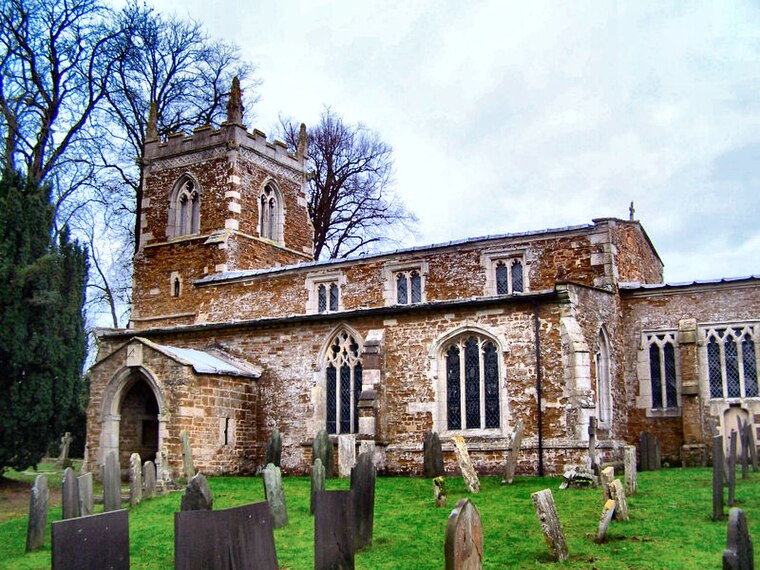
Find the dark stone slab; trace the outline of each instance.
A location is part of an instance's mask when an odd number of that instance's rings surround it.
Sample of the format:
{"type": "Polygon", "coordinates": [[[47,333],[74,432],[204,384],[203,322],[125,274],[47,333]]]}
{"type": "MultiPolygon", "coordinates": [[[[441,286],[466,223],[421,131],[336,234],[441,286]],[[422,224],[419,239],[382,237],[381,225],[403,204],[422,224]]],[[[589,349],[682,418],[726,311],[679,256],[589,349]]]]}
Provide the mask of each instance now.
{"type": "Polygon", "coordinates": [[[424,434],[423,443],[423,473],[426,478],[433,478],[445,475],[442,448],[438,434],[427,429],[424,434]]]}
{"type": "Polygon", "coordinates": [[[191,478],[186,488],[181,501],[181,511],[212,510],[213,498],[205,476],[201,473],[198,473],[191,478]]]}
{"type": "Polygon", "coordinates": [[[43,547],[45,530],[47,526],[48,502],[49,494],[47,476],[38,474],[30,493],[30,502],[27,533],[26,551],[29,552],[43,547]]]}
{"type": "Polygon", "coordinates": [[[321,430],[314,439],[312,445],[312,464],[317,458],[321,459],[323,467],[325,468],[325,476],[327,480],[333,477],[333,445],[326,430],[321,430]]]}
{"type": "Polygon", "coordinates": [[[724,516],[723,509],[723,502],[724,498],[723,491],[723,483],[725,475],[725,463],[723,442],[723,438],[720,434],[713,437],[712,453],[713,471],[712,491],[713,503],[713,511],[712,520],[717,521],[722,520],[724,516]]]}
{"type": "Polygon", "coordinates": [[[129,537],[128,514],[126,510],[119,510],[99,514],[53,522],[51,530],[52,534],[52,570],[99,570],[107,568],[113,570],[128,570],[130,565],[129,550],[129,537]]]}
{"type": "Polygon", "coordinates": [[[106,457],[106,461],[102,469],[103,495],[104,497],[104,512],[112,511],[120,509],[121,505],[121,473],[117,453],[116,451],[110,451],[106,457]]]}
{"type": "Polygon", "coordinates": [[[272,520],[268,504],[264,501],[232,508],[213,511],[212,510],[175,512],[175,568],[185,570],[206,569],[219,570],[252,568],[264,570],[276,570],[278,566],[274,540],[272,520]]]}
{"type": "Polygon", "coordinates": [[[62,519],[66,519],[75,518],[80,516],[80,511],[79,492],[77,480],[74,471],[71,467],[67,467],[64,471],[61,490],[62,496],[62,519]]]}
{"type": "Polygon", "coordinates": [[[739,440],[741,444],[741,469],[742,479],[747,479],[749,471],[749,441],[748,437],[749,435],[747,429],[748,422],[742,422],[741,418],[737,418],[738,424],[738,428],[739,440]]]}
{"type": "Polygon", "coordinates": [[[282,449],[282,442],[279,430],[275,428],[269,438],[266,447],[266,461],[265,465],[272,464],[278,467],[280,466],[282,449]]]}
{"type": "Polygon", "coordinates": [[[353,570],[355,553],[355,521],[352,491],[322,491],[315,494],[315,519],[314,526],[315,570],[353,570]]]}
{"type": "Polygon", "coordinates": [[[730,507],[734,506],[735,498],[736,474],[737,456],[737,434],[735,430],[731,430],[730,436],[727,483],[728,485],[728,492],[727,505],[730,507]]]}
{"type": "Polygon", "coordinates": [[[640,466],[640,471],[644,471],[659,470],[661,467],[661,460],[659,442],[658,438],[649,432],[642,432],[640,435],[640,453],[641,457],[640,466]]]}
{"type": "Polygon", "coordinates": [[[354,499],[354,505],[356,536],[356,550],[362,550],[372,544],[373,530],[376,472],[371,453],[365,452],[360,455],[356,464],[351,471],[351,489],[354,499]]]}
{"type": "Polygon", "coordinates": [[[310,502],[310,515],[314,515],[315,496],[316,492],[323,491],[325,490],[325,471],[321,459],[317,458],[312,467],[311,483],[310,502]]]}
{"type": "Polygon", "coordinates": [[[727,547],[724,551],[723,556],[723,570],[754,570],[754,556],[752,540],[749,533],[745,515],[741,509],[736,508],[732,508],[729,513],[727,529],[727,547]]]}
{"type": "Polygon", "coordinates": [[[479,512],[473,503],[468,499],[460,499],[450,514],[446,526],[444,551],[445,555],[445,570],[466,570],[482,568],[483,554],[483,532],[479,512]]]}

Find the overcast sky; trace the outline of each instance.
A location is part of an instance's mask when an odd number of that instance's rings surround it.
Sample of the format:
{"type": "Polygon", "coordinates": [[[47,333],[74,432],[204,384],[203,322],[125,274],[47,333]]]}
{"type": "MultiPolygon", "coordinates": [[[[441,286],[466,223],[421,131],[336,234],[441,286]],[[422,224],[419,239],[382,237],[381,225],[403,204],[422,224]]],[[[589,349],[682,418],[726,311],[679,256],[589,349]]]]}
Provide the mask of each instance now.
{"type": "Polygon", "coordinates": [[[670,282],[760,274],[760,5],[756,2],[536,2],[417,0],[402,2],[359,0],[341,2],[311,1],[153,0],[159,12],[189,16],[203,23],[213,36],[236,42],[262,82],[251,128],[272,132],[279,113],[310,125],[327,104],[349,121],[362,121],[394,148],[396,191],[419,218],[418,235],[403,245],[418,245],[468,237],[583,224],[601,216],[627,218],[630,201],[665,263],[665,279],[670,282]]]}

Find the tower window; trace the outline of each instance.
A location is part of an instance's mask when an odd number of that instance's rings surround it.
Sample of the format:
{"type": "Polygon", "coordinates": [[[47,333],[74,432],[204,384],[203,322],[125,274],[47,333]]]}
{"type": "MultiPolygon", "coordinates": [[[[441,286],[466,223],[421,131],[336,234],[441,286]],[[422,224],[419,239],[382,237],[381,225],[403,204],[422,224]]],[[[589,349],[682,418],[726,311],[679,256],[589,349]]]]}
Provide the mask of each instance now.
{"type": "Polygon", "coordinates": [[[179,297],[180,295],[181,289],[181,285],[179,277],[175,277],[173,281],[173,284],[172,293],[174,297],[179,297]]]}
{"type": "Polygon", "coordinates": [[[282,218],[282,200],[280,192],[274,183],[270,181],[265,186],[259,198],[259,234],[263,238],[278,242],[282,242],[282,227],[283,223],[282,218]]]}
{"type": "Polygon", "coordinates": [[[196,183],[189,175],[185,175],[178,182],[172,194],[169,211],[169,229],[167,233],[169,237],[180,237],[199,233],[200,229],[200,192],[196,183]]]}

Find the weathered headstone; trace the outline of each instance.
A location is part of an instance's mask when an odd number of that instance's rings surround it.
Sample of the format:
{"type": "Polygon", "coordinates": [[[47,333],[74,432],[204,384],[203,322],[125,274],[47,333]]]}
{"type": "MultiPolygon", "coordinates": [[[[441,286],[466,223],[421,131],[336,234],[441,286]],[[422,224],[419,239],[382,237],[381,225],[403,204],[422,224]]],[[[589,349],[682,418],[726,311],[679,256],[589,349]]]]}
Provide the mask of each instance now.
{"type": "Polygon", "coordinates": [[[615,478],[614,467],[608,466],[601,471],[601,485],[603,493],[603,501],[605,502],[610,499],[610,486],[615,478]]]}
{"type": "Polygon", "coordinates": [[[539,522],[552,558],[557,561],[565,561],[569,559],[569,553],[565,537],[560,523],[551,491],[546,489],[535,493],[534,492],[531,496],[539,522]]]}
{"type": "Polygon", "coordinates": [[[728,477],[727,481],[728,485],[728,493],[727,504],[730,508],[734,505],[735,499],[736,469],[737,455],[737,435],[735,430],[731,430],[730,437],[728,468],[728,477]]]}
{"type": "Polygon", "coordinates": [[[148,461],[142,466],[143,496],[146,498],[152,498],[156,493],[156,476],[157,474],[156,467],[152,461],[148,461]]]}
{"type": "Polygon", "coordinates": [[[77,482],[79,498],[79,507],[81,516],[88,516],[93,514],[94,510],[93,479],[92,472],[87,472],[77,478],[77,482]]]}
{"type": "Polygon", "coordinates": [[[47,526],[48,500],[49,493],[47,477],[41,474],[36,477],[30,493],[30,501],[27,532],[26,551],[29,552],[36,550],[44,546],[44,534],[47,526]]]}
{"type": "Polygon", "coordinates": [[[615,510],[616,504],[614,500],[608,499],[605,503],[603,508],[594,542],[598,544],[603,544],[607,538],[607,532],[615,510]]]}
{"type": "Polygon", "coordinates": [[[183,468],[184,475],[187,481],[188,481],[195,476],[196,472],[193,461],[193,458],[189,435],[185,429],[180,432],[181,452],[182,452],[183,468]]]}
{"type": "Polygon", "coordinates": [[[274,428],[267,442],[266,451],[266,465],[270,464],[270,463],[278,467],[280,466],[282,450],[282,441],[280,433],[278,429],[274,428]]]}
{"type": "Polygon", "coordinates": [[[325,470],[320,458],[317,458],[312,467],[310,501],[310,514],[314,515],[315,498],[315,494],[320,491],[325,491],[325,470]]]}
{"type": "Polygon", "coordinates": [[[325,472],[325,478],[330,480],[333,476],[333,445],[326,430],[321,430],[314,439],[312,445],[312,464],[317,458],[321,459],[325,472]]]}
{"type": "Polygon", "coordinates": [[[737,418],[738,424],[738,435],[741,446],[741,471],[742,479],[748,478],[749,466],[749,449],[748,434],[745,423],[739,418],[737,418]]]}
{"type": "Polygon", "coordinates": [[[447,499],[447,494],[445,480],[445,476],[439,476],[433,479],[434,498],[436,507],[440,507],[445,506],[447,499]]]}
{"type": "Polygon", "coordinates": [[[320,491],[315,494],[315,517],[314,528],[315,570],[350,570],[354,568],[355,548],[355,520],[352,491],[320,491]]]}
{"type": "Polygon", "coordinates": [[[168,452],[164,449],[159,449],[156,454],[156,468],[157,490],[160,493],[164,492],[175,485],[173,481],[172,482],[171,474],[168,463],[168,452]]]}
{"type": "Polygon", "coordinates": [[[612,481],[609,487],[610,498],[615,501],[616,506],[614,512],[614,518],[619,521],[626,521],[630,520],[628,505],[623,485],[620,480],[617,479],[612,481]]]}
{"type": "Polygon", "coordinates": [[[354,434],[344,434],[338,436],[338,465],[339,477],[344,478],[350,478],[351,470],[356,462],[356,439],[354,434]]]}
{"type": "Polygon", "coordinates": [[[356,551],[362,550],[372,544],[374,515],[376,469],[373,463],[371,454],[365,453],[360,455],[356,464],[351,471],[351,489],[354,500],[354,505],[356,537],[356,551]]]}
{"type": "Polygon", "coordinates": [[[427,478],[432,478],[446,474],[444,468],[442,448],[439,436],[437,432],[426,430],[423,437],[423,475],[427,478]]]}
{"type": "Polygon", "coordinates": [[[211,492],[207,481],[203,473],[199,473],[190,479],[181,500],[181,511],[208,510],[212,510],[213,502],[213,496],[211,492]]]}
{"type": "Polygon", "coordinates": [[[659,470],[661,466],[661,461],[659,443],[658,438],[649,432],[642,432],[640,436],[640,453],[641,457],[640,466],[641,471],[659,470]]]}
{"type": "Polygon", "coordinates": [[[748,444],[750,456],[753,472],[758,472],[758,465],[756,444],[755,437],[755,429],[752,423],[748,421],[746,425],[748,444]]]}
{"type": "Polygon", "coordinates": [[[727,547],[724,551],[723,556],[723,570],[754,570],[754,554],[752,541],[749,533],[745,515],[741,509],[736,508],[732,508],[729,513],[727,529],[727,547]]]}
{"type": "Polygon", "coordinates": [[[129,476],[129,486],[130,494],[129,503],[133,506],[139,504],[142,499],[143,484],[142,483],[142,464],[140,456],[138,453],[132,453],[130,457],[129,476]]]}
{"type": "Polygon", "coordinates": [[[720,435],[716,435],[711,439],[713,440],[712,451],[713,475],[712,486],[713,510],[712,521],[722,520],[724,516],[723,507],[724,505],[723,484],[725,476],[725,466],[723,437],[720,435]]]}
{"type": "Polygon", "coordinates": [[[71,467],[71,461],[69,457],[70,444],[74,440],[69,431],[64,434],[61,438],[60,447],[60,453],[55,465],[59,468],[64,468],[71,467]]]}
{"type": "Polygon", "coordinates": [[[589,419],[588,431],[589,441],[588,447],[589,467],[593,473],[599,474],[599,467],[597,451],[596,447],[597,443],[597,421],[596,417],[592,416],[589,419]]]}
{"type": "Polygon", "coordinates": [[[51,524],[52,544],[52,570],[99,570],[105,568],[116,570],[129,570],[129,537],[128,514],[125,509],[66,520],[56,521],[51,524]]]}
{"type": "Polygon", "coordinates": [[[568,468],[563,474],[563,481],[558,488],[562,490],[570,488],[581,488],[598,487],[598,478],[586,465],[578,465],[568,468]]]}
{"type": "Polygon", "coordinates": [[[445,555],[445,570],[478,570],[482,568],[483,554],[483,532],[479,513],[476,506],[467,498],[459,500],[450,514],[446,526],[444,551],[445,555]]]}
{"type": "Polygon", "coordinates": [[[280,468],[269,463],[262,472],[265,496],[270,508],[273,520],[273,524],[274,528],[279,528],[286,525],[288,522],[287,510],[282,485],[281,472],[280,468]]]}
{"type": "Polygon", "coordinates": [[[719,435],[719,429],[718,431],[717,421],[713,418],[708,418],[707,421],[708,427],[710,431],[712,437],[719,435]]]}
{"type": "Polygon", "coordinates": [[[116,451],[110,451],[107,455],[102,471],[103,494],[104,500],[104,512],[119,510],[121,507],[121,473],[117,453],[116,451]]]}
{"type": "Polygon", "coordinates": [[[479,493],[479,480],[472,463],[463,437],[459,436],[455,437],[452,437],[455,453],[464,479],[469,491],[474,494],[479,493]]]}
{"type": "Polygon", "coordinates": [[[518,420],[510,436],[510,441],[506,461],[504,474],[501,483],[504,484],[511,484],[514,478],[518,462],[519,454],[522,441],[524,428],[522,420],[518,420]]]}
{"type": "Polygon", "coordinates": [[[278,567],[270,509],[266,501],[215,511],[187,511],[175,512],[175,570],[194,570],[200,568],[212,570],[225,570],[233,568],[254,568],[258,570],[276,570],[278,567]]]}
{"type": "Polygon", "coordinates": [[[80,467],[80,474],[82,474],[90,472],[89,459],[89,444],[85,443],[83,455],[83,459],[82,463],[80,467]]]}
{"type": "Polygon", "coordinates": [[[637,473],[636,450],[635,446],[625,446],[624,451],[624,465],[625,487],[627,496],[632,496],[636,494],[637,490],[637,473]]]}
{"type": "Polygon", "coordinates": [[[62,498],[62,519],[76,518],[80,515],[79,492],[76,477],[74,471],[71,467],[67,467],[64,471],[61,490],[62,498]]]}

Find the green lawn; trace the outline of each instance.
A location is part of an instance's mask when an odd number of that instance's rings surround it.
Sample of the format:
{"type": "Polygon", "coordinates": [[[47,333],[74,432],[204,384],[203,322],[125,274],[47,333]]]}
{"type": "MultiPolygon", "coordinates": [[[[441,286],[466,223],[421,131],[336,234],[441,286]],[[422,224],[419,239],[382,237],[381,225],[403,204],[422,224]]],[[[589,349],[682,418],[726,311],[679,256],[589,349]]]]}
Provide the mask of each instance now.
{"type": "MultiPolygon", "coordinates": [[[[639,474],[639,494],[629,499],[632,521],[611,524],[608,544],[596,545],[593,540],[602,506],[600,489],[558,491],[559,478],[517,478],[512,486],[501,486],[497,478],[483,478],[479,495],[468,495],[461,477],[448,479],[449,502],[446,508],[436,508],[433,503],[432,481],[418,478],[384,477],[377,480],[373,546],[357,555],[356,567],[368,569],[443,569],[443,543],[447,516],[458,498],[470,497],[479,509],[484,529],[484,568],[666,568],[670,569],[719,568],[726,539],[726,522],[711,522],[711,471],[707,469],[671,469],[639,474]],[[552,489],[569,546],[572,562],[560,565],[550,562],[529,494],[548,487],[552,489]]],[[[174,493],[144,502],[130,511],[131,568],[171,568],[173,564],[173,513],[179,508],[181,493],[174,493]]],[[[308,514],[309,478],[291,477],[284,479],[290,524],[274,532],[280,568],[304,569],[313,568],[313,520],[308,514]]],[[[26,523],[24,516],[0,524],[0,568],[50,568],[49,532],[45,549],[33,554],[24,554],[26,523]]],[[[263,500],[263,486],[260,478],[215,477],[210,479],[215,508],[224,508],[263,500]]],[[[746,511],[751,534],[760,537],[757,515],[760,511],[760,474],[751,474],[748,480],[737,479],[737,505],[746,511]]],[[[348,480],[330,480],[327,489],[348,488],[348,480]]],[[[60,508],[53,508],[50,519],[60,519],[60,508]]]]}

